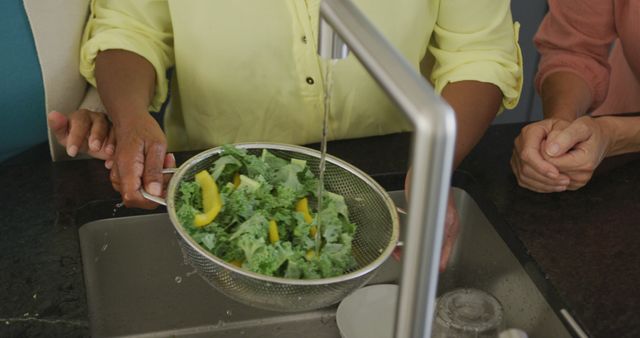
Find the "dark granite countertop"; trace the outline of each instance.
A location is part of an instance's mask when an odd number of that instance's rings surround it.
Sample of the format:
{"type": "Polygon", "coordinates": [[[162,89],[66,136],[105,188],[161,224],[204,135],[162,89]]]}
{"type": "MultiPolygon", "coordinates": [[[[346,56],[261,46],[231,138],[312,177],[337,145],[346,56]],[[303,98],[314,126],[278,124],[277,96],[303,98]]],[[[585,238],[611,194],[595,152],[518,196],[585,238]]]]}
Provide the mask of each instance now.
{"type": "MultiPolygon", "coordinates": [[[[494,125],[454,175],[454,184],[469,190],[488,215],[509,231],[524,249],[521,255],[536,262],[547,279],[544,286],[552,302],[566,306],[580,323],[594,337],[640,337],[640,294],[635,287],[640,284],[640,251],[636,250],[640,232],[640,160],[631,156],[607,160],[601,173],[586,187],[578,191],[555,194],[537,194],[518,187],[508,165],[512,142],[522,125],[494,125]]],[[[119,200],[108,181],[107,172],[100,161],[91,160],[51,163],[46,145],[42,144],[0,165],[0,185],[2,189],[0,200],[0,290],[0,337],[52,336],[59,337],[89,336],[89,323],[78,237],[78,227],[91,220],[139,214],[148,212],[114,207],[119,200]]],[[[408,156],[409,134],[400,134],[364,139],[334,142],[329,145],[329,152],[352,163],[374,177],[388,190],[401,189],[408,156]]],[[[194,153],[177,154],[179,164],[194,153]]]]}

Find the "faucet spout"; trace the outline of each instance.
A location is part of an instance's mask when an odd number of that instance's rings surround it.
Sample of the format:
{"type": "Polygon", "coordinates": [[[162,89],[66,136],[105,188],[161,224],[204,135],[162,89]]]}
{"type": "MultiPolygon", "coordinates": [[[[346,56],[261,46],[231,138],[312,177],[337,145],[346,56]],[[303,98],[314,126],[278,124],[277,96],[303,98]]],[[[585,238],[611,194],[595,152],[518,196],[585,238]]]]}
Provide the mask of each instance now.
{"type": "Polygon", "coordinates": [[[411,156],[413,172],[410,190],[410,201],[403,255],[403,264],[394,331],[396,338],[419,338],[431,336],[432,320],[435,307],[435,297],[447,199],[452,167],[456,128],[455,117],[452,108],[436,95],[432,87],[378,31],[350,0],[322,0],[320,4],[320,19],[318,52],[321,56],[332,59],[346,57],[345,44],[414,126],[411,156]]]}

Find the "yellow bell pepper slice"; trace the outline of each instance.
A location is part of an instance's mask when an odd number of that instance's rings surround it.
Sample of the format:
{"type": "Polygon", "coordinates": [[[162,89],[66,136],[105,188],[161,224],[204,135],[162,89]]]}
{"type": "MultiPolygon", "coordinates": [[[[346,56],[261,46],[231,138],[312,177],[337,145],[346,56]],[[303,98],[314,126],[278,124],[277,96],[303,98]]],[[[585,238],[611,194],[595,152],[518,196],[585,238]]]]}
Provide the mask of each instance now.
{"type": "Polygon", "coordinates": [[[301,199],[297,202],[295,206],[295,210],[302,213],[305,221],[308,223],[311,223],[313,219],[309,212],[308,204],[308,200],[306,197],[301,199]]]}
{"type": "Polygon", "coordinates": [[[307,261],[311,261],[316,255],[316,254],[315,250],[311,249],[306,252],[305,257],[307,261]]]}
{"type": "Polygon", "coordinates": [[[277,224],[276,224],[275,220],[270,220],[268,229],[269,237],[270,241],[272,244],[278,241],[279,241],[279,236],[277,224]]]}
{"type": "Polygon", "coordinates": [[[212,222],[221,210],[222,204],[221,197],[216,182],[207,170],[203,170],[195,175],[195,180],[201,188],[202,196],[202,201],[204,213],[196,214],[194,218],[194,225],[197,227],[202,227],[212,222]]]}
{"type": "Polygon", "coordinates": [[[241,183],[240,174],[236,172],[233,178],[233,184],[236,189],[240,184],[241,183]]]}
{"type": "MultiPolygon", "coordinates": [[[[297,202],[295,206],[295,210],[303,214],[303,219],[304,217],[305,222],[310,223],[313,221],[313,217],[311,215],[309,211],[308,204],[308,200],[306,197],[301,199],[297,202]]],[[[316,226],[311,226],[309,232],[311,236],[311,237],[315,237],[317,230],[316,226]]]]}
{"type": "Polygon", "coordinates": [[[241,267],[242,267],[243,262],[240,260],[233,260],[229,262],[231,264],[235,266],[240,268],[241,267]]]}

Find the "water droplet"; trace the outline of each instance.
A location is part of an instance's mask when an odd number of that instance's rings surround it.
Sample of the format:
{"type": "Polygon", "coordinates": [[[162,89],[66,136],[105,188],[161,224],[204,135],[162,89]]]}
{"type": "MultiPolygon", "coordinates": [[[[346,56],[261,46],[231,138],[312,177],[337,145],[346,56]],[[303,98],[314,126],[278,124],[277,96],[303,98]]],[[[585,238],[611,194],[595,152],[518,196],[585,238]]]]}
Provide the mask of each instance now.
{"type": "Polygon", "coordinates": [[[183,258],[183,260],[182,264],[186,266],[187,264],[188,266],[190,261],[185,251],[183,250],[181,250],[183,258]]]}
{"type": "Polygon", "coordinates": [[[105,252],[103,251],[106,251],[109,245],[109,243],[106,243],[102,246],[101,251],[105,252]]]}
{"type": "Polygon", "coordinates": [[[330,314],[323,314],[320,319],[320,320],[323,325],[325,325],[331,321],[332,317],[330,314]]]}
{"type": "Polygon", "coordinates": [[[112,212],[112,216],[116,216],[117,211],[124,206],[124,202],[120,202],[115,204],[112,212]]]}
{"type": "Polygon", "coordinates": [[[6,326],[7,325],[10,325],[10,322],[9,321],[5,321],[6,326]]]}
{"type": "Polygon", "coordinates": [[[197,273],[197,269],[196,271],[195,269],[191,271],[186,273],[186,277],[190,277],[190,276],[195,274],[197,273]]]}
{"type": "Polygon", "coordinates": [[[226,310],[226,315],[229,317],[233,316],[232,315],[232,310],[228,310],[230,309],[226,310]]]}
{"type": "Polygon", "coordinates": [[[176,276],[174,280],[175,280],[175,282],[179,284],[180,283],[182,282],[182,278],[180,276],[176,276]]]}

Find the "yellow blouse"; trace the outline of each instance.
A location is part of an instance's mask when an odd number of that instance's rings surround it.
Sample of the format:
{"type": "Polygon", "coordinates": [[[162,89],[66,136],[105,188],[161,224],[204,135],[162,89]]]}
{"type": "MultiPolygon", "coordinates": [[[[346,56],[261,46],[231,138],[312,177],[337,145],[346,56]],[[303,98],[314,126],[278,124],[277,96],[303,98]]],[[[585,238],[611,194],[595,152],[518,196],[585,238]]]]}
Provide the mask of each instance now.
{"type": "MultiPolygon", "coordinates": [[[[320,141],[324,104],[322,61],[316,54],[316,39],[320,0],[258,0],[248,1],[226,0],[93,0],[90,17],[84,34],[80,70],[90,83],[95,85],[94,60],[99,51],[110,49],[130,50],[146,58],[156,68],[157,86],[150,110],[157,111],[167,98],[169,83],[167,71],[174,67],[171,83],[172,104],[164,120],[170,150],[200,149],[231,142],[264,141],[302,144],[320,141]]],[[[496,84],[503,92],[503,108],[512,108],[517,104],[522,84],[521,54],[517,42],[518,26],[513,24],[508,0],[354,0],[356,4],[417,70],[420,62],[428,52],[435,61],[428,77],[438,94],[447,83],[465,80],[474,80],[496,84]]],[[[330,139],[352,138],[406,131],[409,127],[395,107],[353,55],[335,64],[333,72],[333,87],[328,135],[330,139]]]]}

